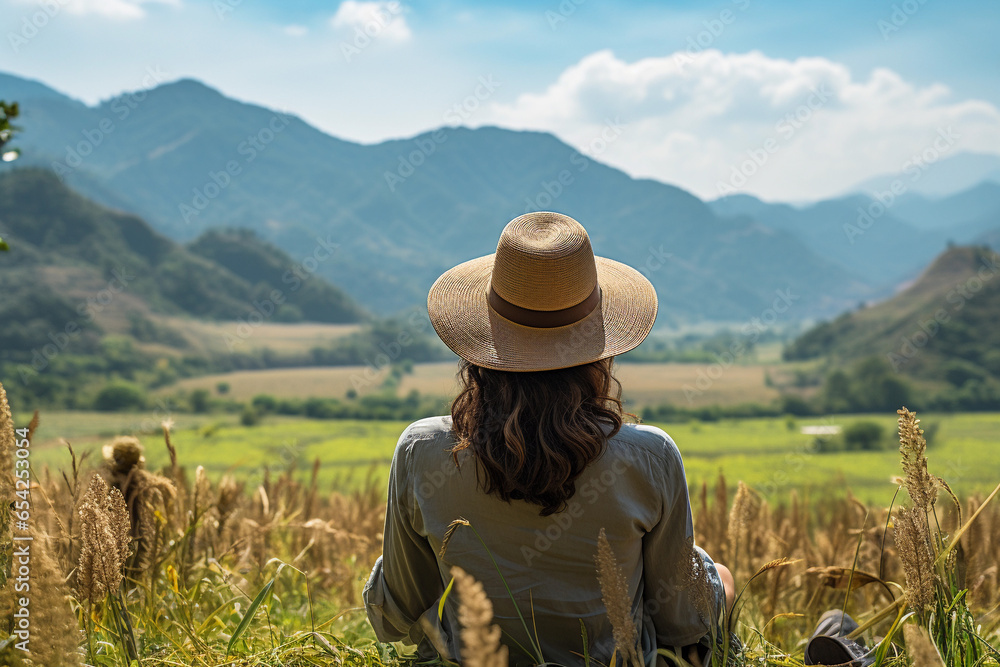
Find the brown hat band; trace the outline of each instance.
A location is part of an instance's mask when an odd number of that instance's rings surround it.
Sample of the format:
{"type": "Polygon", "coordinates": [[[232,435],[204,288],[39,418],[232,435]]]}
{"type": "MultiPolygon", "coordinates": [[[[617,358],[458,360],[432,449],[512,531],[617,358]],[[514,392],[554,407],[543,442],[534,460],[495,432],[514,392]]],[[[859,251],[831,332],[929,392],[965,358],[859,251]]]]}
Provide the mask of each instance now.
{"type": "Polygon", "coordinates": [[[489,304],[497,314],[511,321],[524,326],[539,328],[552,328],[572,324],[581,320],[592,312],[601,301],[601,291],[599,285],[595,285],[594,289],[586,299],[576,305],[563,309],[551,311],[543,311],[524,308],[516,305],[504,299],[491,286],[488,295],[489,304]]]}

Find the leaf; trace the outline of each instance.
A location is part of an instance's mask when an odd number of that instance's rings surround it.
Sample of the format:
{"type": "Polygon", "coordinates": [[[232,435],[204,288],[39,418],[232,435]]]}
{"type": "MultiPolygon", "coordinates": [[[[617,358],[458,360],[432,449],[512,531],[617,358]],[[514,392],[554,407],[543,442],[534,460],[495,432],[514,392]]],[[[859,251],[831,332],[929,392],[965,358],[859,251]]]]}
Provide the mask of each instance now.
{"type": "Polygon", "coordinates": [[[9,246],[7,242],[2,239],[2,237],[0,237],[0,251],[9,251],[9,246]]]}
{"type": "Polygon", "coordinates": [[[280,566],[278,571],[275,575],[260,591],[251,603],[248,608],[229,641],[226,654],[227,657],[231,654],[232,648],[247,630],[257,610],[264,600],[269,598],[277,577],[280,572],[280,566]]]}
{"type": "Polygon", "coordinates": [[[340,651],[334,647],[321,635],[317,632],[313,631],[310,634],[323,648],[328,654],[334,657],[340,657],[340,651]]]}
{"type": "Polygon", "coordinates": [[[452,577],[441,598],[439,602],[438,609],[438,618],[440,622],[443,618],[443,613],[446,600],[454,585],[455,581],[454,577],[452,577]]]}
{"type": "Polygon", "coordinates": [[[233,604],[237,602],[240,598],[236,597],[228,600],[219,606],[209,614],[197,629],[196,632],[199,636],[206,632],[210,624],[214,623],[219,614],[233,604]]]}

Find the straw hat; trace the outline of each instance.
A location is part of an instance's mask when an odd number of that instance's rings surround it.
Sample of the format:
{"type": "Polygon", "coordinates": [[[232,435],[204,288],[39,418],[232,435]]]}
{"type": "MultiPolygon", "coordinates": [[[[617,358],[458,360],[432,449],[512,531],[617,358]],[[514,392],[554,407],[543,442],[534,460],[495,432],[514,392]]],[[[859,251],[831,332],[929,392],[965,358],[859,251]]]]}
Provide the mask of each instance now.
{"type": "Polygon", "coordinates": [[[541,371],[575,366],[621,354],[639,345],[653,327],[657,310],[657,298],[651,283],[635,269],[613,260],[594,256],[586,230],[574,219],[554,212],[535,212],[514,219],[503,229],[495,254],[467,261],[445,272],[431,287],[428,297],[428,310],[431,322],[442,341],[459,356],[476,365],[504,371],[541,371]]]}

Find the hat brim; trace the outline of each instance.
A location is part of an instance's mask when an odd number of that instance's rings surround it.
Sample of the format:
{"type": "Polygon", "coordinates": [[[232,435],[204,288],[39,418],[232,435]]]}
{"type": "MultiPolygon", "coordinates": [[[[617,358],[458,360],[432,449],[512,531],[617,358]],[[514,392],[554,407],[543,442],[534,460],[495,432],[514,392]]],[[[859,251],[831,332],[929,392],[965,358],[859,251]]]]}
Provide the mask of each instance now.
{"type": "Polygon", "coordinates": [[[552,370],[580,365],[621,354],[638,346],[650,332],[657,314],[657,300],[654,288],[642,274],[628,265],[601,257],[595,257],[598,283],[601,289],[601,302],[590,314],[577,322],[560,327],[542,328],[522,326],[499,315],[487,304],[494,254],[464,262],[444,273],[431,287],[428,297],[428,313],[434,329],[443,342],[460,357],[478,366],[505,371],[533,371],[552,370]]]}

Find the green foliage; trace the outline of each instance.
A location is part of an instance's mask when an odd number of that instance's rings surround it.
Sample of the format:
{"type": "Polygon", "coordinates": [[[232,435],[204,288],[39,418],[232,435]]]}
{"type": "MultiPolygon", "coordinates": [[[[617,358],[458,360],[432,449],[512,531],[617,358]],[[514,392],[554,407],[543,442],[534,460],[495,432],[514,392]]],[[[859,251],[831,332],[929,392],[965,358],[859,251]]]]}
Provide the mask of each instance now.
{"type": "MultiPolygon", "coordinates": [[[[12,149],[6,148],[7,144],[11,142],[20,128],[11,124],[10,120],[19,116],[19,106],[17,102],[9,103],[0,99],[0,159],[4,162],[8,162],[12,161],[18,157],[21,152],[17,149],[12,149]]],[[[7,250],[9,249],[4,241],[0,238],[0,250],[7,250]]]]}
{"type": "MultiPolygon", "coordinates": [[[[724,330],[710,335],[693,333],[670,339],[652,335],[636,348],[618,357],[617,361],[625,363],[729,363],[750,361],[755,360],[758,344],[785,340],[789,334],[787,328],[745,329],[741,331],[724,330]]],[[[769,378],[765,377],[765,385],[769,378]]]]}
{"type": "Polygon", "coordinates": [[[367,318],[365,311],[344,293],[316,274],[318,270],[311,262],[306,265],[293,261],[290,256],[272,244],[258,238],[253,231],[247,229],[209,230],[188,246],[189,250],[223,267],[255,287],[255,300],[259,302],[268,300],[276,289],[283,295],[274,317],[275,321],[289,322],[304,321],[338,323],[357,322],[367,318]]]}
{"type": "Polygon", "coordinates": [[[196,413],[204,413],[208,411],[210,406],[209,393],[206,389],[195,389],[190,393],[188,398],[191,410],[196,413]]]}
{"type": "Polygon", "coordinates": [[[148,402],[147,395],[143,389],[132,383],[117,381],[108,384],[98,392],[94,400],[94,409],[109,412],[135,410],[144,408],[148,402]]]}
{"type": "Polygon", "coordinates": [[[882,448],[884,434],[882,426],[876,422],[870,421],[857,421],[844,428],[842,435],[845,449],[849,451],[870,451],[882,448]]]}
{"type": "Polygon", "coordinates": [[[260,415],[256,409],[252,406],[247,406],[241,411],[240,420],[241,425],[249,427],[257,425],[260,420],[260,415]]]}
{"type": "Polygon", "coordinates": [[[914,393],[910,383],[894,371],[884,359],[875,356],[862,359],[845,370],[835,370],[828,375],[821,394],[822,411],[833,413],[854,412],[888,412],[895,406],[913,405],[914,393]]]}
{"type": "Polygon", "coordinates": [[[415,312],[406,318],[394,318],[374,321],[362,330],[334,340],[329,346],[314,348],[302,365],[337,366],[341,365],[362,364],[379,369],[390,364],[391,373],[398,377],[412,370],[412,363],[443,360],[453,356],[430,332],[430,324],[422,314],[415,312]]]}
{"type": "Polygon", "coordinates": [[[279,400],[269,395],[259,395],[254,397],[247,408],[262,414],[298,415],[314,419],[413,420],[436,415],[445,414],[449,411],[450,402],[446,398],[422,395],[416,390],[412,390],[404,397],[396,396],[394,392],[384,390],[377,393],[369,394],[345,402],[334,398],[322,398],[316,397],[298,400],[290,399],[279,400]]]}

